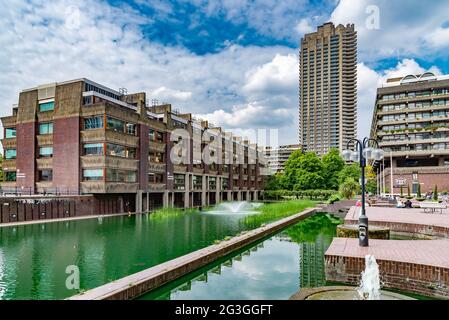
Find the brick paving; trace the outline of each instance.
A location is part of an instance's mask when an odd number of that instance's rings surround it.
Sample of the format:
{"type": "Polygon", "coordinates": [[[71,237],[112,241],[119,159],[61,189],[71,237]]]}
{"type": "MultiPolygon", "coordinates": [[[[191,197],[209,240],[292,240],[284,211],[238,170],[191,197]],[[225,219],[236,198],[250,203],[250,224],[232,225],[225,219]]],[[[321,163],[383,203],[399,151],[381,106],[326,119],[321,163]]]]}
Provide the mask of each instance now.
{"type": "Polygon", "coordinates": [[[378,260],[385,260],[427,265],[438,267],[449,268],[449,240],[377,240],[371,239],[369,242],[369,247],[359,247],[358,239],[350,238],[335,238],[326,252],[326,256],[339,256],[359,258],[364,258],[366,254],[371,254],[378,260]]]}
{"type": "MultiPolygon", "coordinates": [[[[443,209],[443,213],[424,213],[422,209],[386,208],[388,207],[366,207],[366,214],[370,222],[406,223],[411,224],[430,226],[437,226],[445,228],[449,228],[449,209],[443,209]]],[[[353,223],[353,222],[358,220],[360,209],[360,207],[352,207],[348,212],[345,218],[345,222],[353,223]]]]}

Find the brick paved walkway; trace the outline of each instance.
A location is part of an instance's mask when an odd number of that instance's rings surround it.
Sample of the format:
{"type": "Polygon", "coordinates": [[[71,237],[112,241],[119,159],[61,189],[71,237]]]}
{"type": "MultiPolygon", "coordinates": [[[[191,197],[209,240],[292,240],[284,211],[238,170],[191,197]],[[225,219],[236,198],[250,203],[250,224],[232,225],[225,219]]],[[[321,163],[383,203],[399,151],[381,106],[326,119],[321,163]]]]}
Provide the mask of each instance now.
{"type": "Polygon", "coordinates": [[[449,240],[375,240],[373,239],[369,240],[369,247],[359,247],[358,239],[348,238],[335,238],[326,252],[326,256],[341,256],[359,258],[363,258],[368,254],[374,255],[377,260],[383,260],[394,261],[449,268],[449,240]]]}
{"type": "MultiPolygon", "coordinates": [[[[439,213],[424,213],[422,209],[408,209],[398,208],[376,207],[366,207],[366,213],[371,224],[372,223],[379,222],[402,223],[415,224],[419,225],[436,226],[447,228],[449,228],[449,209],[444,209],[443,214],[439,213]]],[[[360,207],[352,207],[347,214],[345,218],[345,223],[352,223],[358,220],[360,209],[360,207]]]]}

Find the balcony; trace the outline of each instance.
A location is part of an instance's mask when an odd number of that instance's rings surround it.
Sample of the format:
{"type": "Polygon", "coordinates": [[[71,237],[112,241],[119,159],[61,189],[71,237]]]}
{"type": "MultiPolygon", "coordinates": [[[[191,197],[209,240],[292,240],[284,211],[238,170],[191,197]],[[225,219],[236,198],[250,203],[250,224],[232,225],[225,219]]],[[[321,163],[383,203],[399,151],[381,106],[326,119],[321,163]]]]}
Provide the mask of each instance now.
{"type": "Polygon", "coordinates": [[[39,122],[48,122],[53,121],[54,117],[54,111],[47,111],[43,112],[37,112],[37,118],[39,122]]]}
{"type": "Polygon", "coordinates": [[[47,134],[43,135],[37,135],[37,142],[39,146],[52,145],[53,145],[53,135],[51,134],[47,134]]]}
{"type": "Polygon", "coordinates": [[[7,138],[3,139],[2,138],[1,142],[4,149],[16,148],[17,144],[17,142],[16,138],[7,138]]]}
{"type": "Polygon", "coordinates": [[[175,173],[186,173],[187,169],[187,166],[185,165],[174,165],[174,169],[173,169],[175,173]]]}
{"type": "Polygon", "coordinates": [[[52,160],[54,160],[50,157],[46,158],[40,158],[36,159],[37,167],[38,170],[45,169],[51,169],[52,167],[52,160]]]}
{"type": "Polygon", "coordinates": [[[39,193],[47,193],[48,191],[48,189],[53,189],[53,185],[51,181],[49,182],[36,182],[36,192],[39,193]]]}
{"type": "Polygon", "coordinates": [[[202,174],[204,173],[204,169],[203,168],[199,168],[193,167],[193,173],[198,174],[202,174]]]}
{"type": "Polygon", "coordinates": [[[149,146],[149,150],[158,152],[165,153],[166,148],[166,144],[164,143],[154,141],[150,141],[149,146]]]}
{"type": "Polygon", "coordinates": [[[149,172],[160,173],[165,173],[166,169],[166,167],[165,163],[156,163],[150,162],[148,166],[148,168],[149,172]]]}
{"type": "Polygon", "coordinates": [[[5,127],[13,127],[15,126],[17,121],[17,117],[15,116],[10,116],[6,117],[2,117],[1,120],[4,128],[5,127]]]}
{"type": "Polygon", "coordinates": [[[136,193],[138,189],[138,183],[120,183],[116,182],[112,183],[108,183],[101,181],[92,181],[86,182],[81,182],[81,192],[84,193],[136,193]]]}
{"type": "Polygon", "coordinates": [[[166,185],[163,183],[150,183],[148,186],[148,190],[152,192],[162,192],[166,190],[166,185]]]}
{"type": "Polygon", "coordinates": [[[138,147],[139,138],[136,136],[128,135],[124,133],[121,133],[109,130],[101,129],[94,129],[92,130],[87,130],[81,131],[81,142],[85,143],[96,142],[109,142],[127,146],[134,147],[138,147]]]}
{"type": "Polygon", "coordinates": [[[81,166],[84,168],[97,168],[110,167],[128,170],[137,170],[139,166],[139,160],[108,156],[81,156],[81,166]]]}
{"type": "Polygon", "coordinates": [[[12,171],[16,169],[16,160],[14,159],[8,159],[10,160],[4,159],[2,163],[2,167],[5,171],[6,170],[12,171]]]}

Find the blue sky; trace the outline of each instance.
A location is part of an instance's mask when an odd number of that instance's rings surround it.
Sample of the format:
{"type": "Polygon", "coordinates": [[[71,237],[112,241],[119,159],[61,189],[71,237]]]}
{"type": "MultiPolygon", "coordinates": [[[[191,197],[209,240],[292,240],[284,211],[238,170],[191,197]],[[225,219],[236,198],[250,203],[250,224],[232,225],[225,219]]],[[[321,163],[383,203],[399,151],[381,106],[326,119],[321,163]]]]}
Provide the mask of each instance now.
{"type": "Polygon", "coordinates": [[[86,77],[113,88],[125,87],[130,91],[146,91],[149,98],[171,103],[184,112],[191,112],[224,127],[252,136],[256,129],[279,129],[281,143],[297,143],[298,93],[298,48],[301,36],[327,21],[338,23],[354,23],[358,32],[358,136],[368,135],[376,87],[389,77],[432,70],[437,73],[449,73],[449,61],[446,53],[449,48],[449,1],[351,0],[252,0],[182,1],[140,0],[126,1],[108,0],[0,0],[3,11],[0,20],[0,98],[3,103],[0,110],[2,116],[10,114],[11,104],[16,103],[21,89],[51,82],[86,77]]]}

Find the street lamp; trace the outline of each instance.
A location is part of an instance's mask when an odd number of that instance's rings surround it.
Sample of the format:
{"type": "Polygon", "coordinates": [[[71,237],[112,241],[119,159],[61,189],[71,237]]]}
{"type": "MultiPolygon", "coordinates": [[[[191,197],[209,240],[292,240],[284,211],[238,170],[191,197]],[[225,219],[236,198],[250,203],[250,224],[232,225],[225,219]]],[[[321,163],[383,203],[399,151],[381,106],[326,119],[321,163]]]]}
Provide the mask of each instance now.
{"type": "Polygon", "coordinates": [[[348,141],[346,150],[342,151],[342,156],[345,161],[360,162],[361,172],[362,200],[362,208],[361,214],[359,218],[359,245],[363,247],[368,247],[368,217],[366,216],[365,203],[365,169],[367,160],[372,160],[379,161],[383,159],[384,154],[382,149],[380,149],[377,140],[373,139],[365,138],[361,141],[353,138],[348,141]],[[349,145],[351,142],[355,142],[355,151],[349,150],[349,145]],[[370,141],[371,143],[372,147],[370,147],[370,141]]]}

